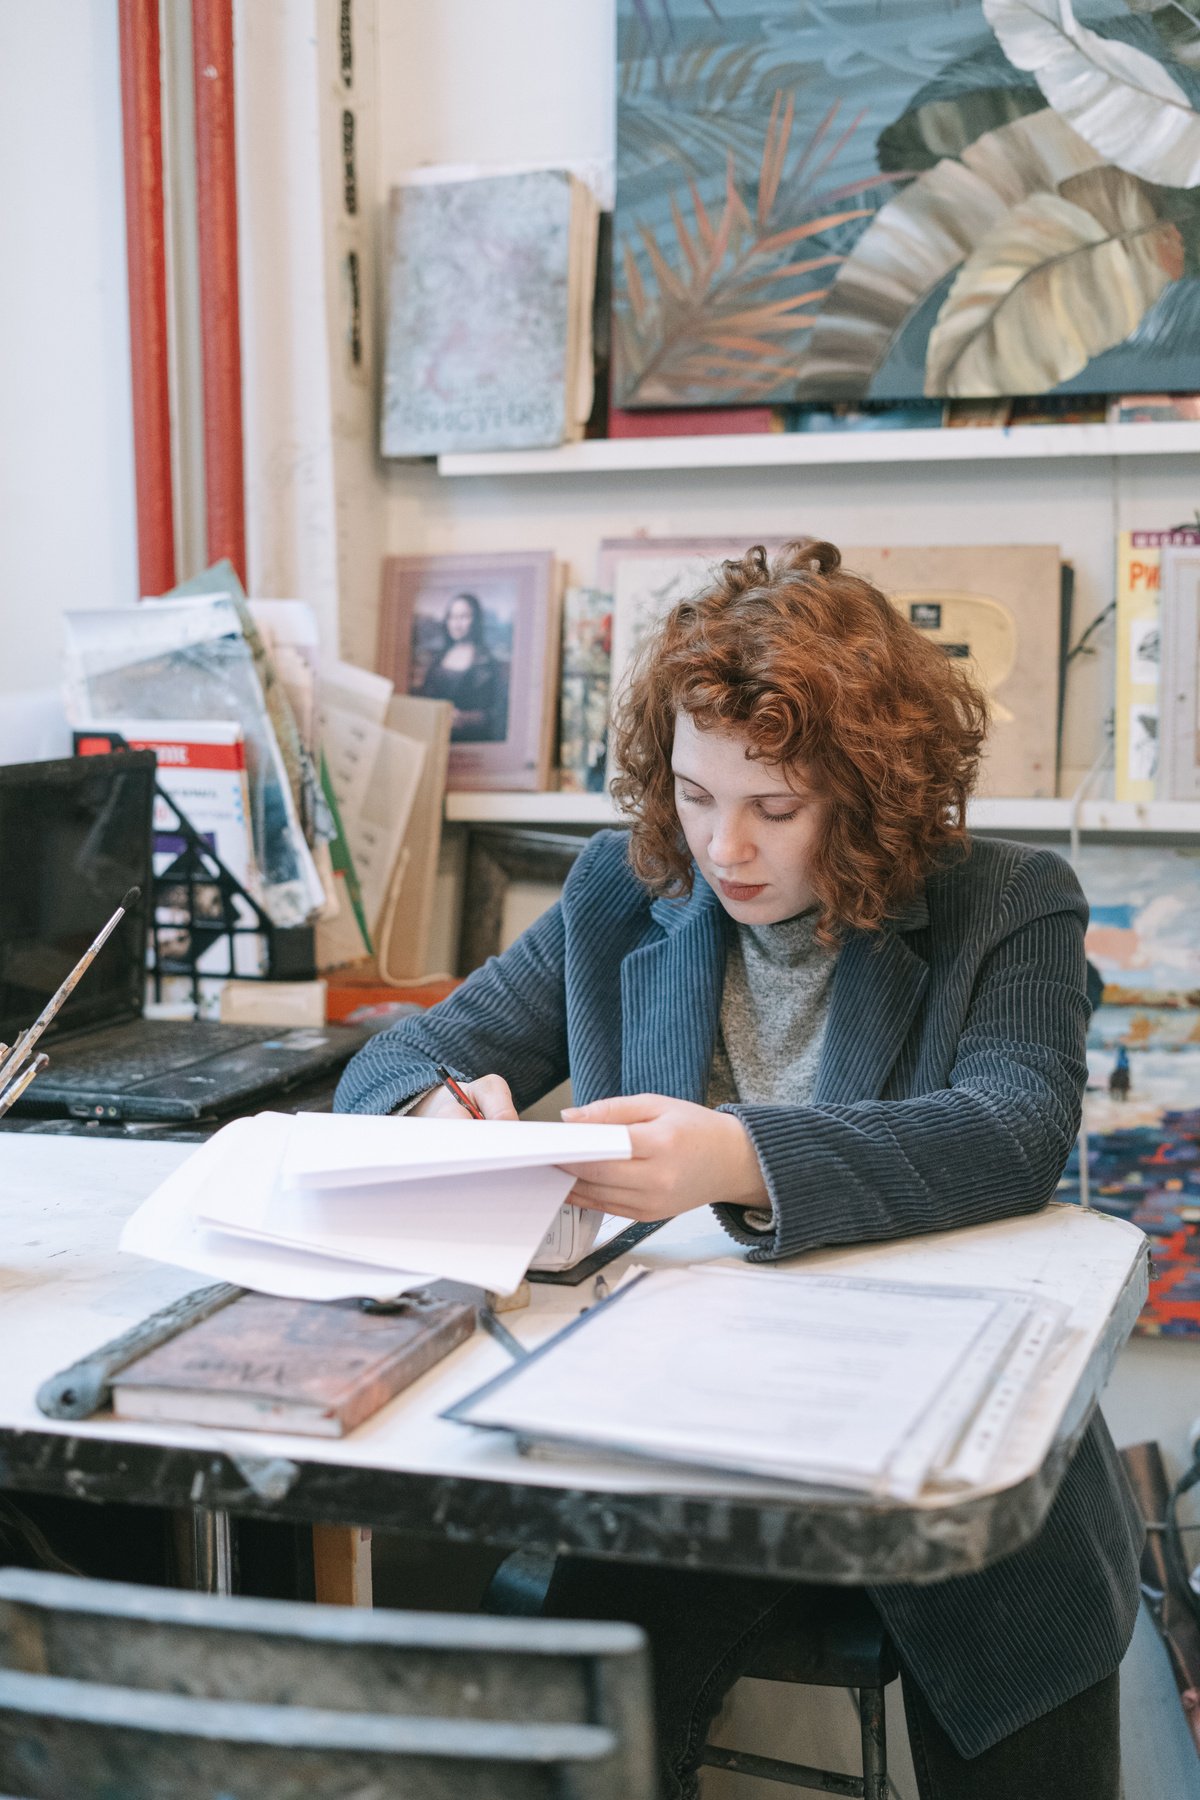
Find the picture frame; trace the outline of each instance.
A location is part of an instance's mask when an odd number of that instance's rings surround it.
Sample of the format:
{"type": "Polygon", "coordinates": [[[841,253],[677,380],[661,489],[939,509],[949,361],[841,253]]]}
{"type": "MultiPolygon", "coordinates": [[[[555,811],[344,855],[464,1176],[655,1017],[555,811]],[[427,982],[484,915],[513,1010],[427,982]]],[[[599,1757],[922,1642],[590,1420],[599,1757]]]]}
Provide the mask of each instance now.
{"type": "Polygon", "coordinates": [[[451,792],[476,789],[534,791],[550,787],[556,722],[561,588],[560,573],[552,551],[390,556],[383,563],[377,666],[401,694],[448,700],[453,707],[447,786],[451,792]]]}
{"type": "Polygon", "coordinates": [[[561,887],[578,856],[588,845],[595,830],[559,830],[507,825],[486,826],[468,825],[462,905],[456,967],[459,977],[464,977],[501,951],[505,901],[509,885],[519,882],[561,887]]]}

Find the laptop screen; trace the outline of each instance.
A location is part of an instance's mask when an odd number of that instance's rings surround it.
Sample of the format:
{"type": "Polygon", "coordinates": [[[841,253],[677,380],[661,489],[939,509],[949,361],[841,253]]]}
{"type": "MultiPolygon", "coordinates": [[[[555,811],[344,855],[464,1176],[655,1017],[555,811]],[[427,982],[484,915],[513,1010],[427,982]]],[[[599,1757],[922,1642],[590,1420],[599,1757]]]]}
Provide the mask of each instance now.
{"type": "Polygon", "coordinates": [[[152,889],[151,834],[155,754],[149,751],[0,766],[0,1041],[8,1043],[34,1019],[133,885],[141,887],[142,899],[119,924],[59,1014],[44,1042],[66,1031],[139,1017],[144,997],[147,916],[152,889]]]}

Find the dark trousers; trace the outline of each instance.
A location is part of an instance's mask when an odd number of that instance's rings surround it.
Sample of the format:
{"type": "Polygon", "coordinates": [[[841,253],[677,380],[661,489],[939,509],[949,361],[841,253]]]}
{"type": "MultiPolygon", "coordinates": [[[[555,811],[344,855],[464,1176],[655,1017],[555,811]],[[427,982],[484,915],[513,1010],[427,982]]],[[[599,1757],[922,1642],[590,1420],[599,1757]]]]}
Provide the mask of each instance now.
{"type": "MultiPolygon", "coordinates": [[[[755,1642],[784,1598],[796,1594],[796,1584],[673,1570],[635,1569],[579,1558],[558,1559],[543,1611],[551,1616],[630,1621],[641,1626],[649,1638],[653,1659],[662,1800],[695,1800],[699,1756],[721,1699],[746,1667],[755,1642]]],[[[969,1760],[960,1756],[909,1675],[903,1675],[904,1700],[920,1800],[1080,1800],[1120,1800],[1118,1677],[1116,1673],[969,1760]]]]}

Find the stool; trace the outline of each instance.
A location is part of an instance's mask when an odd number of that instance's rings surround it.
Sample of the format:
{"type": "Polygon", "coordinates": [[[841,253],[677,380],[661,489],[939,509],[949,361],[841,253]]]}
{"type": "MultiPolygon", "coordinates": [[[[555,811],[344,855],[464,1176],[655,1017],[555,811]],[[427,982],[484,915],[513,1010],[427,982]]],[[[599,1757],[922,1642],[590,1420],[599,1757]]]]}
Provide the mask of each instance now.
{"type": "MultiPolygon", "coordinates": [[[[751,1653],[744,1677],[801,1685],[845,1688],[857,1692],[863,1773],[861,1778],[707,1744],[700,1758],[700,1763],[790,1785],[869,1800],[888,1800],[884,1690],[900,1674],[896,1652],[875,1609],[864,1590],[800,1586],[780,1604],[751,1653]]],[[[537,1552],[514,1552],[505,1559],[495,1573],[484,1600],[484,1612],[530,1617],[540,1613],[554,1564],[553,1557],[537,1552]]]]}
{"type": "Polygon", "coordinates": [[[884,1690],[900,1673],[896,1652],[873,1605],[864,1591],[854,1589],[801,1588],[781,1604],[753,1651],[743,1676],[754,1679],[827,1687],[842,1687],[857,1691],[863,1773],[861,1778],[707,1744],[700,1758],[702,1765],[725,1769],[780,1783],[868,1800],[888,1800],[884,1690]]]}

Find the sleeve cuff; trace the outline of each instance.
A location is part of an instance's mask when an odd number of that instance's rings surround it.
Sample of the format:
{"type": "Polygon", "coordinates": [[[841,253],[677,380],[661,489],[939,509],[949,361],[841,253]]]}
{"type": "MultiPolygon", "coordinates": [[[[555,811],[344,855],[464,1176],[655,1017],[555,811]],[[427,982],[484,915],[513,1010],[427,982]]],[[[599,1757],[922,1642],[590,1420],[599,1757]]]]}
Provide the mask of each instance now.
{"type": "Polygon", "coordinates": [[[404,1116],[408,1114],[427,1097],[436,1090],[437,1083],[432,1086],[428,1086],[391,1108],[389,1116],[404,1116]]]}

